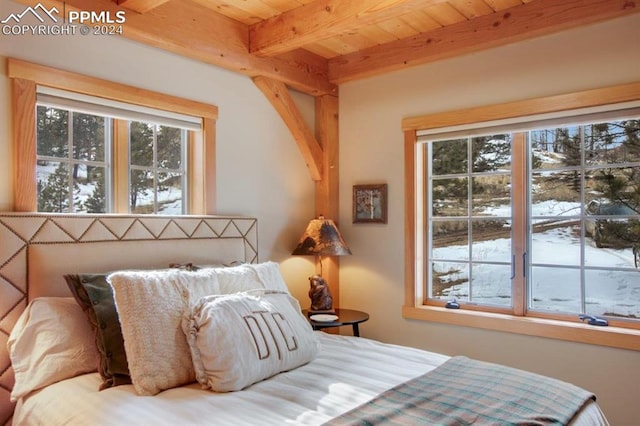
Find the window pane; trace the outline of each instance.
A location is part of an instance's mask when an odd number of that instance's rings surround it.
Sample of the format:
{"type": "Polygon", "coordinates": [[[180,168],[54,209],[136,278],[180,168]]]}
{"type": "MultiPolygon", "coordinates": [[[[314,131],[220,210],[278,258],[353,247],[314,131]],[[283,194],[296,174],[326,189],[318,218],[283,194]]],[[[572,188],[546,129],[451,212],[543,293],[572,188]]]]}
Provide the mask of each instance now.
{"type": "Polygon", "coordinates": [[[131,122],[129,130],[130,130],[129,140],[130,148],[130,164],[138,166],[151,167],[154,165],[154,157],[153,153],[154,145],[154,125],[140,122],[131,122]]]}
{"type": "Polygon", "coordinates": [[[502,175],[472,177],[472,213],[474,216],[481,215],[500,216],[511,217],[511,179],[510,175],[502,175]]]}
{"type": "Polygon", "coordinates": [[[510,223],[505,220],[473,220],[472,225],[472,259],[484,261],[511,262],[511,230],[510,223]]]}
{"type": "Polygon", "coordinates": [[[37,106],[37,155],[64,158],[68,158],[68,117],[69,113],[67,111],[43,106],[37,106]]]}
{"type": "Polygon", "coordinates": [[[586,180],[586,200],[588,209],[587,213],[591,215],[627,215],[640,214],[640,166],[607,168],[591,170],[586,180]]]}
{"type": "Polygon", "coordinates": [[[181,129],[147,123],[131,122],[130,127],[131,177],[130,188],[130,211],[137,213],[149,213],[177,215],[185,213],[185,173],[184,160],[186,137],[186,131],[181,129]]]}
{"type": "Polygon", "coordinates": [[[130,179],[130,212],[137,214],[147,214],[154,213],[154,185],[153,172],[146,170],[131,170],[130,179]]]}
{"type": "Polygon", "coordinates": [[[157,149],[158,167],[160,168],[176,170],[180,170],[182,166],[182,148],[184,131],[181,129],[164,126],[160,126],[157,135],[157,149]]]}
{"type": "Polygon", "coordinates": [[[468,170],[468,139],[458,139],[456,140],[451,140],[439,141],[431,143],[432,157],[431,162],[433,175],[442,175],[466,173],[468,170]]]}
{"type": "Polygon", "coordinates": [[[468,178],[454,178],[452,179],[434,179],[432,193],[432,216],[468,216],[468,178]]]}
{"type": "Polygon", "coordinates": [[[106,186],[106,169],[102,167],[86,166],[84,174],[76,180],[80,189],[80,198],[82,202],[81,210],[91,213],[107,213],[106,186]]]}
{"type": "Polygon", "coordinates": [[[628,120],[605,123],[598,123],[585,126],[585,157],[587,165],[597,165],[640,161],[640,120],[628,120]]]}
{"type": "Polygon", "coordinates": [[[433,221],[432,240],[433,249],[432,258],[435,259],[464,260],[468,260],[469,255],[468,238],[468,223],[465,219],[458,221],[433,221]]]}
{"type": "Polygon", "coordinates": [[[472,138],[472,172],[506,171],[510,171],[511,151],[511,140],[510,135],[502,134],[472,138]]]}
{"type": "Polygon", "coordinates": [[[594,315],[605,315],[632,318],[640,318],[640,282],[637,271],[618,271],[614,272],[607,270],[585,270],[586,313],[594,315]]]}
{"type": "Polygon", "coordinates": [[[613,308],[627,303],[621,298],[627,286],[622,282],[629,277],[627,269],[635,267],[633,247],[640,243],[639,211],[640,201],[640,171],[637,165],[627,163],[637,155],[638,123],[634,120],[626,122],[592,124],[579,127],[550,129],[531,133],[532,160],[535,170],[532,174],[531,219],[532,226],[531,247],[532,276],[530,280],[531,308],[539,310],[569,313],[580,313],[583,305],[588,312],[603,315],[611,312],[618,316],[620,311],[613,308]],[[576,269],[545,267],[541,264],[575,266],[576,269]],[[594,266],[610,268],[597,271],[585,268],[594,266]]]}
{"type": "Polygon", "coordinates": [[[581,165],[581,153],[580,149],[581,143],[580,128],[576,126],[568,127],[548,129],[543,129],[530,132],[529,136],[532,146],[533,153],[532,160],[532,166],[534,170],[539,169],[554,169],[566,167],[577,166],[581,165]]]}
{"type": "Polygon", "coordinates": [[[535,217],[548,216],[579,216],[581,213],[580,191],[581,187],[581,173],[576,170],[564,172],[536,172],[532,174],[531,207],[531,215],[535,217]]]}
{"type": "Polygon", "coordinates": [[[39,162],[37,169],[38,212],[71,212],[69,193],[70,184],[68,163],[63,162],[39,162]]]}
{"type": "Polygon", "coordinates": [[[585,242],[585,265],[590,266],[610,267],[623,268],[640,268],[640,219],[600,219],[596,220],[586,220],[585,227],[587,238],[585,242]],[[635,257],[636,253],[639,256],[637,261],[635,257]]]}
{"type": "Polygon", "coordinates": [[[511,306],[511,286],[510,281],[511,269],[510,265],[473,264],[472,283],[470,289],[469,282],[469,264],[465,263],[441,262],[432,262],[432,293],[430,297],[437,299],[446,300],[456,299],[460,301],[478,303],[497,306],[511,306]]]}
{"type": "Polygon", "coordinates": [[[608,248],[616,250],[628,248],[632,248],[634,244],[640,243],[640,233],[638,233],[638,219],[618,218],[608,218],[588,221],[592,236],[593,242],[597,248],[608,248]]]}
{"type": "Polygon", "coordinates": [[[90,161],[98,161],[103,162],[105,159],[105,118],[98,116],[74,112],[72,113],[73,121],[73,158],[76,159],[90,161]]]}
{"type": "Polygon", "coordinates": [[[430,295],[431,298],[448,300],[454,298],[467,301],[469,294],[469,265],[465,263],[439,262],[433,262],[431,274],[432,278],[432,283],[430,295]]]}
{"type": "Polygon", "coordinates": [[[580,269],[575,269],[552,267],[533,267],[530,279],[530,307],[535,310],[568,313],[581,313],[581,286],[580,269]]]}
{"type": "Polygon", "coordinates": [[[577,266],[581,264],[581,229],[579,220],[564,221],[558,220],[536,220],[533,229],[533,234],[531,240],[532,245],[530,250],[532,263],[537,264],[568,265],[577,266]]]}
{"type": "Polygon", "coordinates": [[[472,302],[489,305],[504,306],[512,306],[511,297],[512,292],[511,283],[511,265],[505,265],[483,264],[474,263],[472,266],[472,273],[471,296],[467,298],[472,302]]]}
{"type": "Polygon", "coordinates": [[[178,173],[158,173],[158,193],[157,197],[158,203],[157,213],[159,214],[176,215],[183,214],[183,199],[182,174],[178,173]]]}

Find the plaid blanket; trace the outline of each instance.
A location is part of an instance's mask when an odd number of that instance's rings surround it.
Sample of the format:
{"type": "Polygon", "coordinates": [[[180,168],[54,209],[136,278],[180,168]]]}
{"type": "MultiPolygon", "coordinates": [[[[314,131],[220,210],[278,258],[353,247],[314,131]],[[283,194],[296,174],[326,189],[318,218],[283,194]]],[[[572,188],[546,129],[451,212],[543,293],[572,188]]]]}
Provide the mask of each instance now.
{"type": "Polygon", "coordinates": [[[381,394],[372,400],[326,423],[333,426],[346,425],[414,425],[418,424],[441,425],[532,425],[567,424],[590,399],[595,400],[595,396],[589,392],[573,385],[555,379],[500,365],[474,360],[464,357],[454,357],[430,372],[399,385],[381,394]]]}

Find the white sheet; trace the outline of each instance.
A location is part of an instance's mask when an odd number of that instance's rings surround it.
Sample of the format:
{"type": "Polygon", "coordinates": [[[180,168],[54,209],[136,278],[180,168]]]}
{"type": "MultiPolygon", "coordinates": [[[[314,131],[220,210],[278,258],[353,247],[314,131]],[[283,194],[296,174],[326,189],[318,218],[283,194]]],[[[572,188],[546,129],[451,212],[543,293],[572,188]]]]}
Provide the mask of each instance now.
{"type": "MultiPolygon", "coordinates": [[[[320,354],[313,362],[254,385],[243,391],[228,393],[219,393],[203,390],[196,384],[165,391],[153,397],[138,397],[131,385],[116,387],[97,392],[100,380],[97,373],[84,375],[55,384],[33,394],[19,402],[14,418],[14,425],[171,425],[316,425],[324,422],[367,401],[388,388],[429,371],[447,360],[448,356],[405,347],[383,344],[369,339],[332,335],[316,331],[321,341],[320,354]]],[[[588,425],[608,424],[596,404],[590,404],[581,414],[581,424],[588,425]]]]}

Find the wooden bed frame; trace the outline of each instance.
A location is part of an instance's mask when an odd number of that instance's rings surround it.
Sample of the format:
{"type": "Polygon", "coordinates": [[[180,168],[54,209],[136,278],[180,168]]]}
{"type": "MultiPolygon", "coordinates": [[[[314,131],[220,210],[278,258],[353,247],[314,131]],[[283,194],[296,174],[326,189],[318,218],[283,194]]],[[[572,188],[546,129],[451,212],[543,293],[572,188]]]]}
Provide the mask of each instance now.
{"type": "Polygon", "coordinates": [[[9,399],[14,383],[14,376],[6,346],[11,330],[31,299],[44,296],[72,296],[62,276],[67,273],[97,273],[130,268],[167,268],[170,263],[219,264],[239,261],[250,263],[258,263],[257,219],[244,217],[120,215],[79,215],[24,213],[0,213],[0,424],[10,424],[15,406],[9,399]]]}

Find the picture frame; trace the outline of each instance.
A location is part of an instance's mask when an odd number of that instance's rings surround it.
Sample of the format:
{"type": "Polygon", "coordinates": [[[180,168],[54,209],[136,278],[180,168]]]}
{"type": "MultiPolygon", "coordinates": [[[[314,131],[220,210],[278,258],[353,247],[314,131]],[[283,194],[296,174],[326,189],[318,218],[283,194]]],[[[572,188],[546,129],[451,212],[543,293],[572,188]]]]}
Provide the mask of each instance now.
{"type": "Polygon", "coordinates": [[[387,223],[387,184],[371,184],[367,185],[353,185],[353,223],[387,223]]]}

